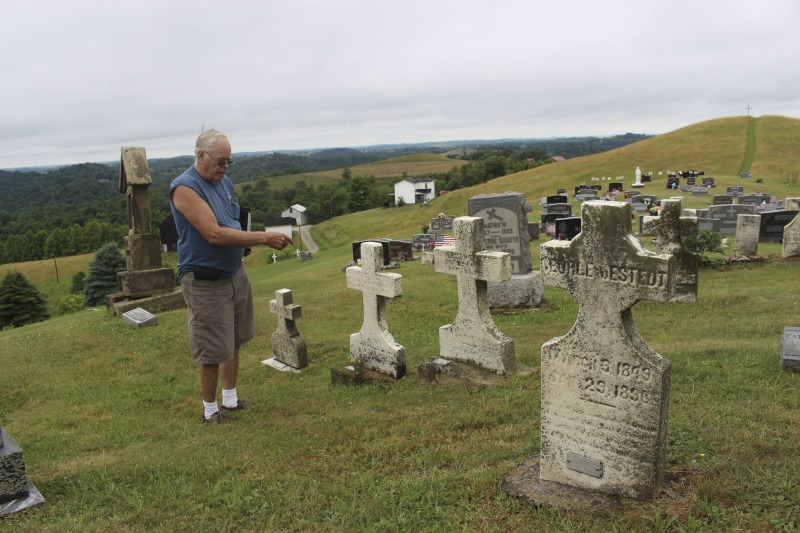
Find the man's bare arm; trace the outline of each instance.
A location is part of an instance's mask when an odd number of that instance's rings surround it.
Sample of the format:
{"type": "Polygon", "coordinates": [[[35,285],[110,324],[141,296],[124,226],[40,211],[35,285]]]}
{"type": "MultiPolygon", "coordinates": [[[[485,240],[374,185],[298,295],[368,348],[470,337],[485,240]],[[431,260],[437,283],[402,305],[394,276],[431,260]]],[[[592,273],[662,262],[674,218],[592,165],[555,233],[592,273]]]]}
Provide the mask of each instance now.
{"type": "Polygon", "coordinates": [[[179,186],[172,192],[172,199],[175,206],[187,219],[198,232],[210,243],[217,246],[236,248],[243,248],[258,245],[265,245],[277,250],[281,250],[293,243],[293,239],[279,232],[250,232],[221,227],[218,224],[215,216],[208,204],[193,190],[185,186],[179,186]]]}

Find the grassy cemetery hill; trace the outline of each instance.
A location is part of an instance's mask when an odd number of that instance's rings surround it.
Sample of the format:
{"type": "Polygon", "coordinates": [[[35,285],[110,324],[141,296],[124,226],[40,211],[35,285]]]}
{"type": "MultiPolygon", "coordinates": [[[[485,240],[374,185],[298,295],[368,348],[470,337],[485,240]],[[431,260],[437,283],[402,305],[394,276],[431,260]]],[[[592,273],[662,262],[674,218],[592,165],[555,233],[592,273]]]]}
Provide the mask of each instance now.
{"type": "MultiPolygon", "coordinates": [[[[388,305],[387,322],[396,341],[404,346],[410,374],[394,384],[353,387],[331,386],[330,368],[348,361],[349,335],[359,330],[363,319],[361,293],[346,288],[343,268],[351,258],[351,241],[380,237],[409,239],[436,215],[465,216],[468,197],[483,193],[522,192],[534,208],[528,220],[540,220],[540,198],[580,184],[608,184],[599,178],[624,176],[623,183],[632,185],[636,166],[654,178],[640,191],[664,198],[683,195],[686,208],[707,207],[712,197],[666,190],[666,171],[698,169],[715,178],[719,195],[731,184],[783,198],[800,196],[800,120],[777,116],[723,118],[700,123],[605,153],[555,163],[440,196],[426,205],[379,209],[334,218],[311,229],[320,250],[311,261],[298,261],[292,248],[277,253],[261,247],[245,260],[256,296],[257,338],[243,348],[238,391],[253,406],[226,426],[200,425],[201,402],[198,373],[189,356],[185,310],[160,313],[156,327],[133,328],[107,316],[105,309],[82,311],[0,333],[0,424],[24,450],[28,476],[48,503],[1,519],[0,531],[640,531],[798,531],[800,522],[800,375],[780,369],[780,339],[785,326],[800,326],[800,261],[781,259],[782,244],[761,243],[757,252],[768,260],[701,270],[696,304],[641,302],[632,308],[636,326],[649,345],[672,363],[665,492],[654,502],[628,502],[623,511],[607,516],[533,508],[499,491],[498,480],[540,449],[540,376],[511,377],[492,387],[422,386],[415,371],[421,360],[438,356],[438,328],[453,321],[458,306],[455,279],[418,260],[400,263],[404,295],[388,305]],[[298,374],[277,372],[260,364],[272,355],[270,336],[276,325],[268,303],[279,289],[290,288],[303,313],[296,325],[308,345],[310,366],[298,374]]],[[[515,341],[517,362],[539,368],[541,344],[570,330],[579,310],[565,290],[546,287],[546,301],[538,310],[493,316],[498,328],[515,341]]],[[[0,276],[17,269],[51,301],[67,296],[73,273],[87,270],[91,255],[0,266],[0,276]]],[[[530,242],[535,270],[545,237],[530,242]]],[[[392,172],[418,173],[394,162],[392,172]]],[[[176,268],[176,254],[165,254],[164,262],[176,268]]]]}

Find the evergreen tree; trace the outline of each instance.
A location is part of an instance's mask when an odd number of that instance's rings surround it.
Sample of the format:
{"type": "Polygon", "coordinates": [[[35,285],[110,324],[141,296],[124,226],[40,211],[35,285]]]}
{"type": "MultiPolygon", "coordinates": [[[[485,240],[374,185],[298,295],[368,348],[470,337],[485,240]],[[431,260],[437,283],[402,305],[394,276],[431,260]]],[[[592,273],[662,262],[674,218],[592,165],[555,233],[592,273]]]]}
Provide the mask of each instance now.
{"type": "Polygon", "coordinates": [[[0,283],[0,330],[6,327],[17,327],[45,320],[49,317],[44,299],[34,286],[30,284],[22,274],[16,271],[10,271],[0,283]]]}
{"type": "Polygon", "coordinates": [[[86,272],[80,271],[74,274],[72,278],[72,282],[70,292],[72,294],[82,294],[85,288],[85,284],[86,272]]]}
{"type": "Polygon", "coordinates": [[[104,304],[106,295],[116,292],[117,288],[117,272],[125,271],[125,260],[116,243],[110,242],[101,247],[96,253],[95,258],[89,265],[89,271],[85,280],[84,299],[84,305],[93,306],[104,304]]]}

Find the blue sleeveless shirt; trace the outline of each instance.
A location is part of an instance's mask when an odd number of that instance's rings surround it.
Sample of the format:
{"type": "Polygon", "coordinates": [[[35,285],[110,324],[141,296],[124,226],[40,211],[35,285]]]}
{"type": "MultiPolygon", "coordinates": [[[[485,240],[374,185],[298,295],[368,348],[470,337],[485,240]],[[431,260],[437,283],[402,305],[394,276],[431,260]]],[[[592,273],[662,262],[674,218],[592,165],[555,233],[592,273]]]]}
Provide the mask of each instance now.
{"type": "Polygon", "coordinates": [[[203,179],[193,166],[172,181],[169,192],[170,198],[170,206],[175,222],[178,234],[178,266],[179,276],[198,267],[208,267],[223,271],[227,275],[231,277],[240,269],[244,253],[244,248],[232,248],[212,245],[200,234],[174,205],[172,197],[174,190],[179,186],[189,187],[208,203],[220,227],[242,230],[239,220],[240,207],[234,192],[233,183],[227,175],[221,181],[212,184],[203,179]]]}

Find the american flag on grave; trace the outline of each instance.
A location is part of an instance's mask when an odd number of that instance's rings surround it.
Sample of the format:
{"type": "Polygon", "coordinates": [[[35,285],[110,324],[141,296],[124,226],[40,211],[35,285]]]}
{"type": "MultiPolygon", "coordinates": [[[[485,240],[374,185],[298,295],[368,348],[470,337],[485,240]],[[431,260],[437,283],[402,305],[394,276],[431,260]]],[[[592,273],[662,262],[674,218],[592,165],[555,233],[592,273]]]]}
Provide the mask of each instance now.
{"type": "Polygon", "coordinates": [[[445,246],[455,245],[455,237],[446,235],[437,235],[435,238],[434,247],[438,247],[445,246]]]}

